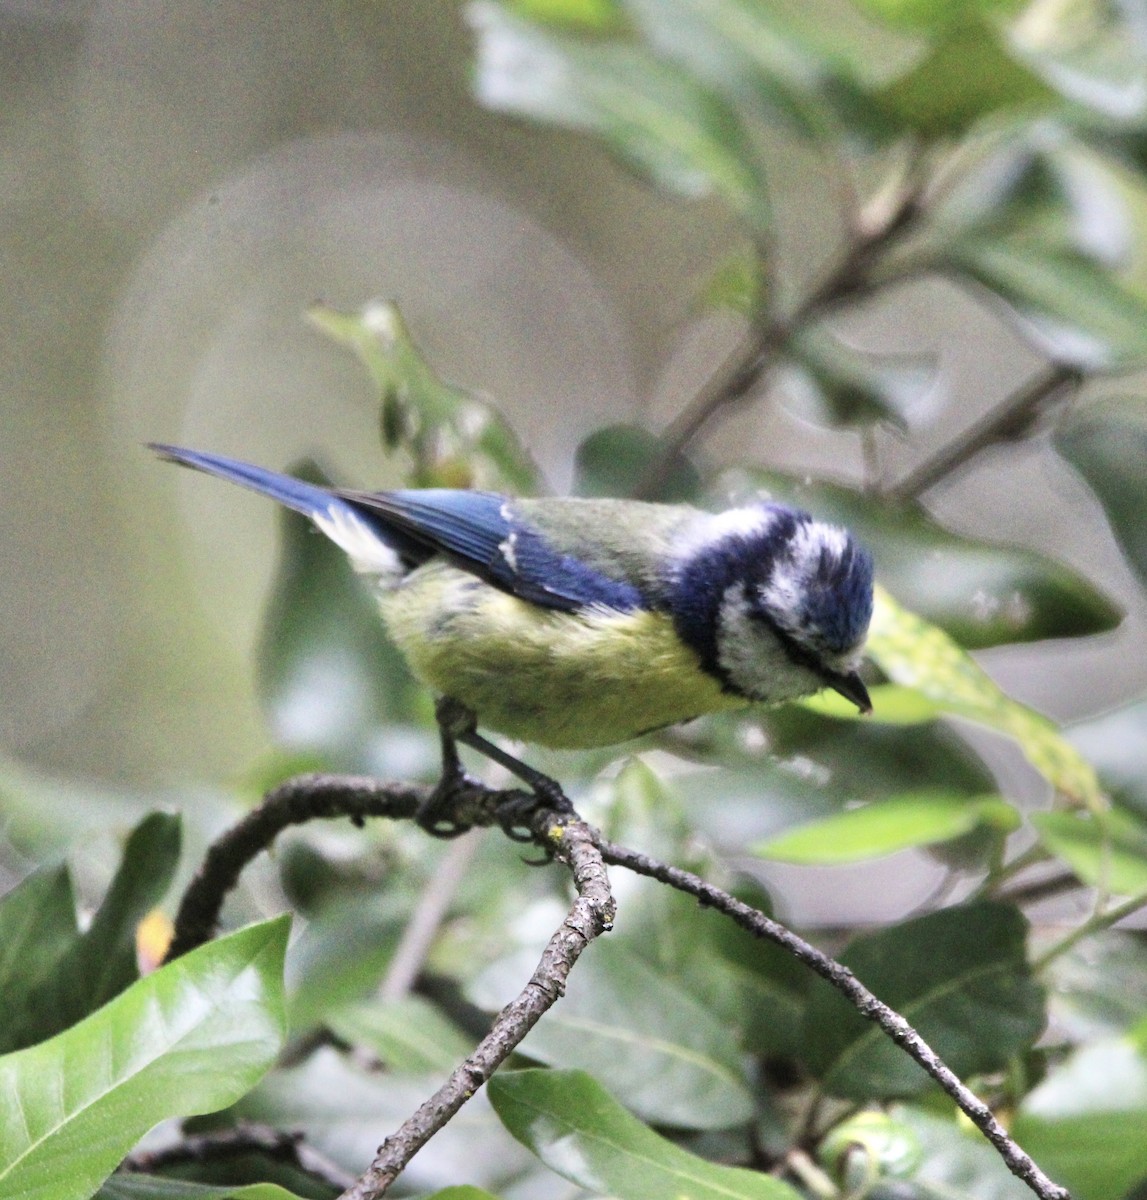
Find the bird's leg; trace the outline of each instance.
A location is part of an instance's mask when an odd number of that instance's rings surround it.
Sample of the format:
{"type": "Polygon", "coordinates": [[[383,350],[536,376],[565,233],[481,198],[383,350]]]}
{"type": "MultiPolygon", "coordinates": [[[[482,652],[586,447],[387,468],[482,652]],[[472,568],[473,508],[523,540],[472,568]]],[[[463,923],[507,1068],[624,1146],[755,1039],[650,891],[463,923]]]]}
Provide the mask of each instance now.
{"type": "Polygon", "coordinates": [[[559,813],[572,813],[574,808],[557,781],[522,762],[476,732],[476,718],[472,711],[447,696],[437,702],[436,715],[442,739],[444,776],[419,815],[419,824],[438,836],[455,836],[468,828],[450,812],[452,801],[475,783],[462,769],[457,750],[458,744],[466,745],[500,765],[528,785],[533,794],[510,792],[499,806],[496,815],[505,832],[516,840],[532,841],[528,819],[540,806],[559,813]]]}
{"type": "MultiPolygon", "coordinates": [[[[442,759],[442,772],[438,783],[431,794],[418,810],[415,819],[424,830],[436,837],[449,838],[460,836],[472,827],[472,823],[461,817],[458,812],[460,805],[468,795],[480,789],[481,785],[464,771],[458,752],[455,731],[460,722],[460,713],[451,707],[455,702],[441,699],[436,706],[436,717],[439,729],[442,759]]],[[[457,709],[468,715],[468,710],[458,704],[457,709]]]]}

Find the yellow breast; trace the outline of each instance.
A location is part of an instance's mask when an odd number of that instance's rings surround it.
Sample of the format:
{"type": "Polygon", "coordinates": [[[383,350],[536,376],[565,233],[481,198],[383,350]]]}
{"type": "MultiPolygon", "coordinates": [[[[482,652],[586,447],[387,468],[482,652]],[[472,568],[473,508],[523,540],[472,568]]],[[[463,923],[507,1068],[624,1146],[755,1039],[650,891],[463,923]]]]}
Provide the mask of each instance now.
{"type": "Polygon", "coordinates": [[[680,642],[667,615],[643,611],[624,613],[596,608],[574,614],[542,609],[499,591],[456,569],[434,562],[412,573],[398,586],[381,594],[381,609],[389,631],[419,677],[439,694],[451,696],[475,711],[481,725],[521,739],[555,747],[589,747],[614,743],[709,712],[744,706],[744,701],[723,692],[717,681],[701,669],[696,653],[680,642]]]}

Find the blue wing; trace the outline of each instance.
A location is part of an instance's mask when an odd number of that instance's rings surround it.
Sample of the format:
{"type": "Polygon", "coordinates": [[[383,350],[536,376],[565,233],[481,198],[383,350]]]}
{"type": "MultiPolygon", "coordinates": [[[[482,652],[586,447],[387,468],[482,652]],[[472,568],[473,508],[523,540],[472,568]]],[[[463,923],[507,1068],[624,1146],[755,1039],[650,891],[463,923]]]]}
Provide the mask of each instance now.
{"type": "Polygon", "coordinates": [[[593,604],[626,611],[648,606],[638,589],[623,580],[611,578],[551,546],[541,534],[515,515],[512,501],[493,493],[439,489],[412,490],[374,493],[325,488],[228,457],[154,443],[151,447],[162,457],[230,480],[268,496],[314,520],[321,529],[362,561],[377,557],[372,547],[384,554],[392,551],[409,568],[439,556],[505,592],[546,608],[571,612],[593,604]]]}
{"type": "Polygon", "coordinates": [[[440,556],[498,588],[543,607],[571,611],[591,605],[602,605],[626,612],[647,606],[639,590],[629,583],[608,576],[556,548],[515,513],[513,501],[494,493],[440,489],[426,489],[375,493],[341,490],[336,494],[365,509],[390,532],[395,549],[415,563],[440,556]]]}

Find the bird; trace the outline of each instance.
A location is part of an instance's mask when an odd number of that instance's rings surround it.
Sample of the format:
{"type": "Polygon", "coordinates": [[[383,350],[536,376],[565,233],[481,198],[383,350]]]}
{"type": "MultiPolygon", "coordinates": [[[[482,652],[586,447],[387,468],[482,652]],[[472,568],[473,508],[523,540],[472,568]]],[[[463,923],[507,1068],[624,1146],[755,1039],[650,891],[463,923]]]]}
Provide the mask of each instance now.
{"type": "Polygon", "coordinates": [[[873,559],[846,529],[821,522],[799,509],[766,499],[715,513],[686,505],[599,498],[512,498],[492,492],[445,489],[370,491],[321,486],[222,455],[152,442],[159,457],[240,484],[304,515],[347,554],[356,572],[373,582],[385,626],[417,678],[442,698],[439,717],[447,760],[453,737],[488,751],[536,789],[546,778],[475,734],[477,726],[526,742],[557,748],[585,748],[615,744],[710,713],[797,700],[829,687],[869,714],[872,702],[858,670],[873,607],[873,559]]]}

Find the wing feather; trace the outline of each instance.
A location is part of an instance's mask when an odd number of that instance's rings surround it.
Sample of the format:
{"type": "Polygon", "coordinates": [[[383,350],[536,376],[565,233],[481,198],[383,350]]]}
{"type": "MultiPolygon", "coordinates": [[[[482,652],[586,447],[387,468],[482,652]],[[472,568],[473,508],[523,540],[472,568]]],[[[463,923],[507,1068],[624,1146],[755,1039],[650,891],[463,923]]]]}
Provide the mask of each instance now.
{"type": "Polygon", "coordinates": [[[438,555],[504,591],[542,607],[571,612],[594,604],[625,611],[649,607],[638,589],[623,579],[611,577],[552,546],[538,530],[516,512],[513,501],[494,493],[440,489],[423,489],[374,493],[341,490],[337,494],[368,511],[394,540],[395,549],[415,566],[438,555]]]}

